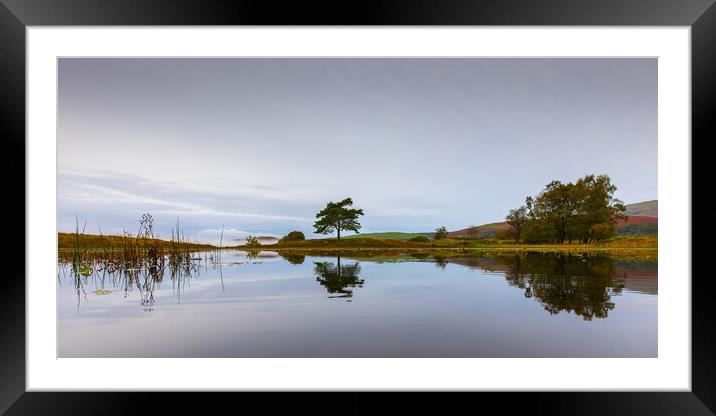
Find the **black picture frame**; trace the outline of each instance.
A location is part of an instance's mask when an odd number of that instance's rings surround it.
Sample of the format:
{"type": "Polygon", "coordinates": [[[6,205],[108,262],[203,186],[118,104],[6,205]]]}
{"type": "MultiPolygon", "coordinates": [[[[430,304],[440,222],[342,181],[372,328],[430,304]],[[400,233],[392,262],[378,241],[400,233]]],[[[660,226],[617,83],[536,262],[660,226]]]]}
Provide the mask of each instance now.
{"type": "MultiPolygon", "coordinates": [[[[25,181],[19,181],[26,174],[25,153],[25,30],[27,26],[116,25],[506,25],[691,26],[692,92],[692,150],[714,137],[712,117],[716,109],[716,7],[713,0],[542,0],[536,1],[398,0],[339,2],[306,2],[164,0],[0,0],[0,129],[5,157],[6,208],[12,216],[5,227],[17,248],[17,236],[25,235],[25,181]]],[[[716,411],[716,363],[714,302],[709,298],[715,285],[709,275],[692,273],[692,386],[691,392],[497,393],[471,393],[467,395],[400,394],[378,404],[374,395],[359,393],[336,393],[319,398],[314,394],[291,394],[281,400],[262,394],[237,398],[235,394],[214,394],[211,398],[187,393],[54,393],[25,392],[25,262],[4,273],[0,301],[0,413],[15,414],[133,414],[151,412],[151,405],[160,405],[163,412],[201,410],[217,404],[227,404],[237,411],[251,404],[260,404],[268,412],[282,407],[293,412],[304,410],[348,413],[385,411],[405,413],[410,408],[439,410],[443,413],[466,409],[476,411],[493,408],[503,412],[524,411],[557,414],[680,414],[709,415],[716,411]]],[[[706,218],[707,205],[695,205],[692,200],[692,218],[706,218]]],[[[701,176],[693,171],[694,186],[701,176]]],[[[685,278],[689,276],[666,276],[663,278],[685,278]]]]}

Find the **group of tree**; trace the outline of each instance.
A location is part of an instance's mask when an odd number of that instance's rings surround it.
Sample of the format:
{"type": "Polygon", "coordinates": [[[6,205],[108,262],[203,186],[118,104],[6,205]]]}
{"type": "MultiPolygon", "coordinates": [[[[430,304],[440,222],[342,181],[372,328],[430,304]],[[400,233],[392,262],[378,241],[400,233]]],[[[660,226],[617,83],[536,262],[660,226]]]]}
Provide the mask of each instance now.
{"type": "Polygon", "coordinates": [[[563,183],[556,180],[551,182],[535,197],[528,196],[523,206],[510,210],[506,217],[513,238],[531,243],[560,243],[578,241],[586,243],[612,237],[615,233],[615,222],[620,219],[626,219],[624,203],[613,197],[616,188],[608,175],[588,175],[572,183],[563,183]]]}

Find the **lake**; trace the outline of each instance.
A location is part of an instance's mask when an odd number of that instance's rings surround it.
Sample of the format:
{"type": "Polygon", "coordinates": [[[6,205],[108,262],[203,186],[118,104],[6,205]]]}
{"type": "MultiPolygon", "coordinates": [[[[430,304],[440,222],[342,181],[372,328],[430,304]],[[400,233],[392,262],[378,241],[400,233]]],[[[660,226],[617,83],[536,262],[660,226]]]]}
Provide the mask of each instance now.
{"type": "Polygon", "coordinates": [[[191,262],[174,267],[109,270],[98,265],[76,274],[67,262],[58,263],[58,357],[657,357],[658,261],[623,258],[596,253],[567,254],[563,253],[456,251],[446,253],[361,251],[350,253],[283,252],[224,250],[219,258],[216,253],[193,253],[191,262]]]}

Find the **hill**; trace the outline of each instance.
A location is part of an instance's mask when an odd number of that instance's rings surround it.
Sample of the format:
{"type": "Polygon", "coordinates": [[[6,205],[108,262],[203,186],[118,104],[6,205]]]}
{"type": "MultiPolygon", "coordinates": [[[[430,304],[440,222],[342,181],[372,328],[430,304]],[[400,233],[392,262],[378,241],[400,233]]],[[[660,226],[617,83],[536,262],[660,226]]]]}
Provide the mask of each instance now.
{"type": "Polygon", "coordinates": [[[486,224],[475,227],[462,229],[448,233],[448,238],[454,238],[469,237],[475,235],[479,236],[479,238],[494,238],[496,233],[501,230],[509,228],[509,225],[505,222],[494,223],[486,224]]]}
{"type": "Polygon", "coordinates": [[[626,211],[627,215],[632,216],[658,217],[658,200],[650,200],[626,205],[626,211]]]}
{"type": "Polygon", "coordinates": [[[650,200],[626,205],[626,212],[629,218],[625,221],[618,221],[616,225],[616,230],[618,235],[658,235],[658,200],[650,200]]]}

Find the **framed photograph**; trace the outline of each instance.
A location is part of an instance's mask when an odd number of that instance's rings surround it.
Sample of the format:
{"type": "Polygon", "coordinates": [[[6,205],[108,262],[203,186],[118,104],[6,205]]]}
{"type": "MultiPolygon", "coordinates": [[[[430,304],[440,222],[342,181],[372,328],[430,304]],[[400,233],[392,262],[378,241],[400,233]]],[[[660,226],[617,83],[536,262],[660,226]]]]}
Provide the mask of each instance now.
{"type": "MultiPolygon", "coordinates": [[[[710,137],[716,67],[716,7],[709,3],[642,5],[548,1],[530,5],[385,2],[359,8],[350,16],[311,4],[276,10],[250,2],[212,5],[70,1],[57,3],[1,1],[0,43],[3,135],[24,158],[10,158],[13,169],[24,170],[24,208],[25,262],[15,267],[2,299],[2,409],[10,414],[75,412],[138,413],[167,400],[143,392],[337,392],[329,398],[352,412],[371,408],[358,392],[470,392],[515,412],[538,406],[560,414],[646,413],[711,415],[714,408],[713,307],[706,298],[712,283],[692,273],[692,144],[710,137]],[[531,397],[505,401],[503,392],[531,397]]],[[[304,395],[284,404],[291,409],[315,402],[304,395]]],[[[12,219],[10,235],[20,235],[20,221],[12,219]]]]}

